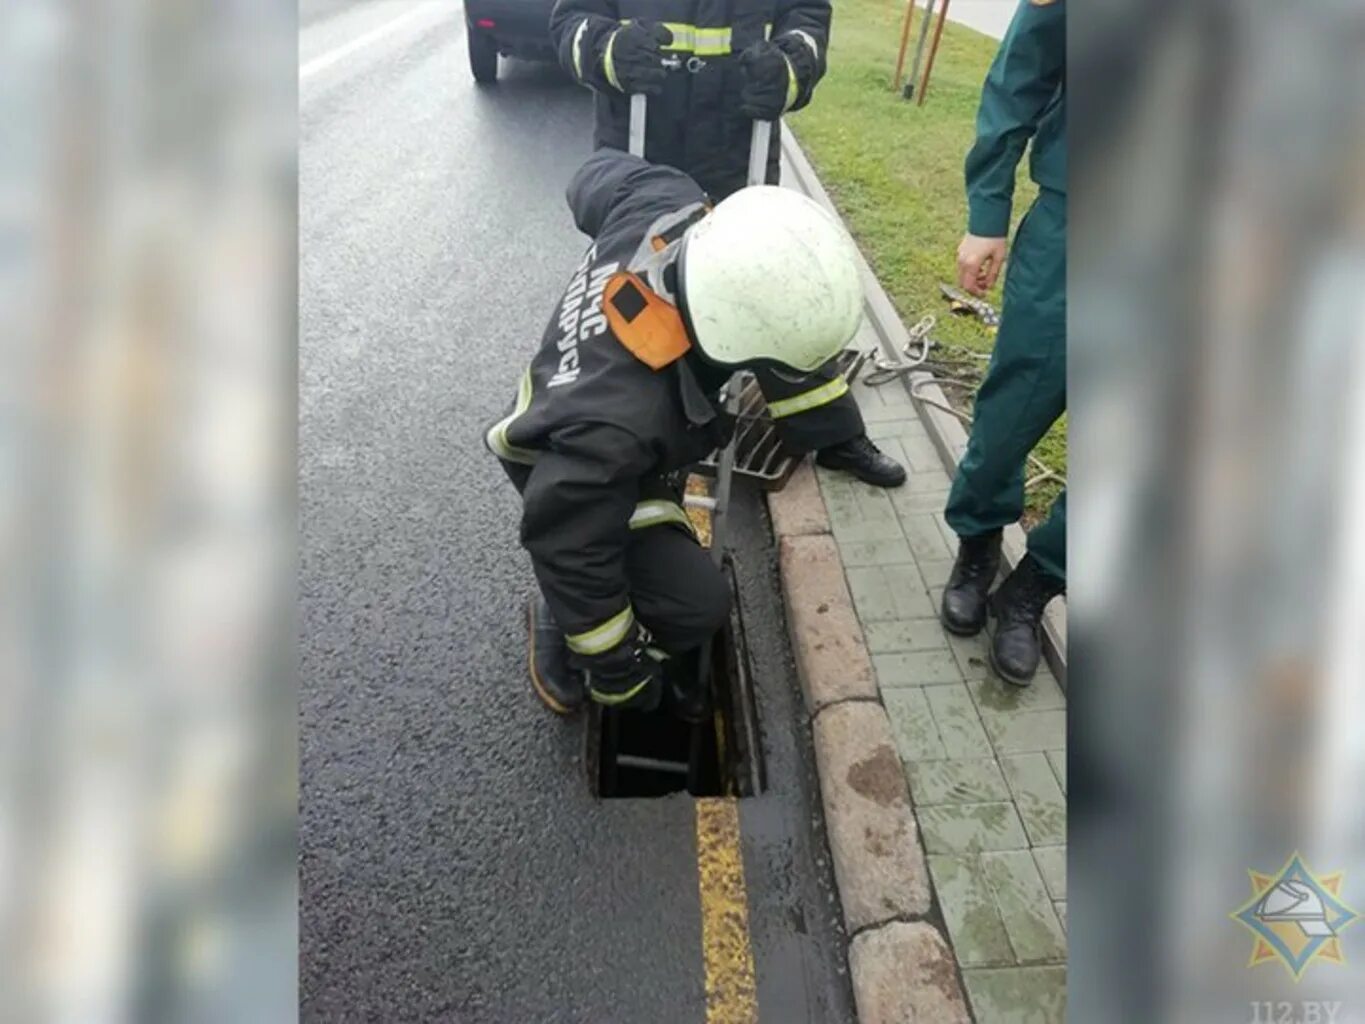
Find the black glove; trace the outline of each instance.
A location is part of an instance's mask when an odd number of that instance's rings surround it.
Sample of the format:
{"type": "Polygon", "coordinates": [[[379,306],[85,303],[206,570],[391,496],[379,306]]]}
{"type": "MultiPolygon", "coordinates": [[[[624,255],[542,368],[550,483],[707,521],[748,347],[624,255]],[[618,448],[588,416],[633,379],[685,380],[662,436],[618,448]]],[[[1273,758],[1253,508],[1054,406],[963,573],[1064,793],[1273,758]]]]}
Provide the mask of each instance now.
{"type": "Polygon", "coordinates": [[[793,67],[781,48],[773,42],[765,41],[748,46],[741,55],[740,65],[743,78],[740,99],[740,109],[745,116],[757,120],[771,121],[777,119],[795,100],[798,90],[793,67]]]}
{"type": "Polygon", "coordinates": [[[597,703],[611,707],[646,712],[654,711],[661,703],[663,688],[663,671],[660,663],[649,651],[649,633],[637,624],[632,635],[610,650],[598,655],[580,656],[577,661],[585,671],[589,697],[597,703]]]}
{"type": "Polygon", "coordinates": [[[672,31],[659,23],[648,21],[633,21],[610,33],[603,47],[602,58],[603,71],[610,83],[626,94],[642,93],[655,96],[662,92],[667,72],[663,65],[661,47],[673,43],[672,31]]]}

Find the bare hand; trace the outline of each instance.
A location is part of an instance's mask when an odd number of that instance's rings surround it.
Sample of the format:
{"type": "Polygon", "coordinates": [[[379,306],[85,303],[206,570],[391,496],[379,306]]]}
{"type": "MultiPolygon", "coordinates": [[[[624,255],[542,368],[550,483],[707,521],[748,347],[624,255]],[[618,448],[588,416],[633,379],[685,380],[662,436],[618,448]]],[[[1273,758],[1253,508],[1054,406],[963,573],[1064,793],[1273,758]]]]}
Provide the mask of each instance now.
{"type": "Polygon", "coordinates": [[[1007,239],[976,236],[969,233],[963,236],[957,253],[958,283],[961,288],[976,296],[983,296],[995,283],[1006,258],[1007,248],[1007,239]]]}

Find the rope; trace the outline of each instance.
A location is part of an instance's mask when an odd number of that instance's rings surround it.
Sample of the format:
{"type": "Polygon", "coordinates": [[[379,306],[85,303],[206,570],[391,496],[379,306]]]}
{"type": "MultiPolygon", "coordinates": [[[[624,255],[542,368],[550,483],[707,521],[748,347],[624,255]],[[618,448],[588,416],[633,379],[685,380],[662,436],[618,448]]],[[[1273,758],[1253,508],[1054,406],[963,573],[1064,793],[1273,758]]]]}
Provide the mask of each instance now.
{"type": "MultiPolygon", "coordinates": [[[[939,344],[931,336],[937,318],[930,314],[923,317],[909,330],[907,340],[896,359],[886,359],[879,348],[868,349],[864,355],[873,363],[873,370],[863,378],[869,387],[880,387],[896,380],[905,380],[913,373],[919,372],[918,379],[907,382],[911,397],[917,402],[953,415],[969,427],[973,422],[972,416],[946,403],[922,394],[920,390],[934,384],[941,388],[955,388],[974,393],[980,385],[980,378],[958,376],[959,368],[973,361],[989,361],[989,355],[939,344]],[[931,352],[936,349],[944,354],[944,358],[930,360],[931,352]],[[963,352],[967,358],[954,357],[948,352],[963,352]]],[[[1054,481],[1064,483],[1064,477],[1051,469],[1031,452],[1027,462],[1038,471],[1025,482],[1025,489],[1030,490],[1045,482],[1054,481]]]]}

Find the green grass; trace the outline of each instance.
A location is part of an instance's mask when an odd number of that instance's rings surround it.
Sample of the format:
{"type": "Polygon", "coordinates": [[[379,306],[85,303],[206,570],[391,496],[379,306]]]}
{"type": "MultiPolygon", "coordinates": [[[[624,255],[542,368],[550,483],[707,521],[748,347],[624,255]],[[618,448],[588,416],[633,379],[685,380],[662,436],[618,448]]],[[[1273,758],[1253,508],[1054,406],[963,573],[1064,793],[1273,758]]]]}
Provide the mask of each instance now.
{"type": "MultiPolygon", "coordinates": [[[[967,222],[962,163],[973,141],[975,116],[983,79],[996,50],[997,41],[955,24],[946,25],[923,108],[891,88],[904,6],[896,0],[840,0],[835,5],[829,69],[810,107],[789,117],[790,124],[906,325],[931,312],[939,320],[933,337],[942,344],[988,353],[994,338],[975,318],[952,316],[938,289],[939,282],[955,283],[955,254],[967,222]]],[[[1065,471],[1065,418],[1040,443],[1034,454],[1057,472],[1065,471]]],[[[1061,487],[1048,481],[1029,494],[1027,520],[1035,519],[1061,487]]],[[[1016,224],[1037,192],[1022,164],[1015,200],[1016,224]]],[[[907,73],[919,27],[920,10],[912,27],[907,73]]],[[[988,299],[999,309],[999,283],[988,299]]],[[[956,403],[968,397],[950,393],[956,403]]]]}

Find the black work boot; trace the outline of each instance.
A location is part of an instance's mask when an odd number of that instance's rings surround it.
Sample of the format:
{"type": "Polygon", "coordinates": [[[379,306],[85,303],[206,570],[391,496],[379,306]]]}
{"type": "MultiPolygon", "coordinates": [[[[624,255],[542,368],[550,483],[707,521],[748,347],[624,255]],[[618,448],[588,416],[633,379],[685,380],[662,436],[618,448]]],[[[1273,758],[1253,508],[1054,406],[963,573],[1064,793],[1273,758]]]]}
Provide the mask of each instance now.
{"type": "Polygon", "coordinates": [[[822,467],[847,471],[859,479],[874,486],[889,488],[901,486],[907,479],[906,469],[884,453],[864,434],[850,440],[822,449],[817,453],[816,462],[822,467]]]}
{"type": "Polygon", "coordinates": [[[691,724],[698,724],[708,720],[711,713],[708,686],[703,685],[699,677],[698,664],[698,651],[691,656],[671,660],[664,665],[664,703],[670,714],[681,721],[691,724]]]}
{"type": "Polygon", "coordinates": [[[959,550],[941,600],[941,620],[947,631],[960,636],[974,636],[984,627],[987,617],[987,596],[999,569],[1002,531],[996,531],[975,536],[960,537],[959,550]]]}
{"type": "Polygon", "coordinates": [[[1021,686],[1028,685],[1035,673],[1041,656],[1040,625],[1044,608],[1052,598],[1064,592],[1066,583],[1044,570],[1029,554],[1025,556],[990,599],[991,612],[997,617],[997,627],[990,650],[990,657],[993,668],[1006,682],[1021,686]]]}
{"type": "Polygon", "coordinates": [[[531,682],[537,695],[550,710],[561,715],[573,714],[581,708],[586,698],[583,674],[570,665],[567,644],[563,633],[554,621],[549,608],[542,596],[533,596],[528,604],[529,650],[529,670],[531,682]]]}

